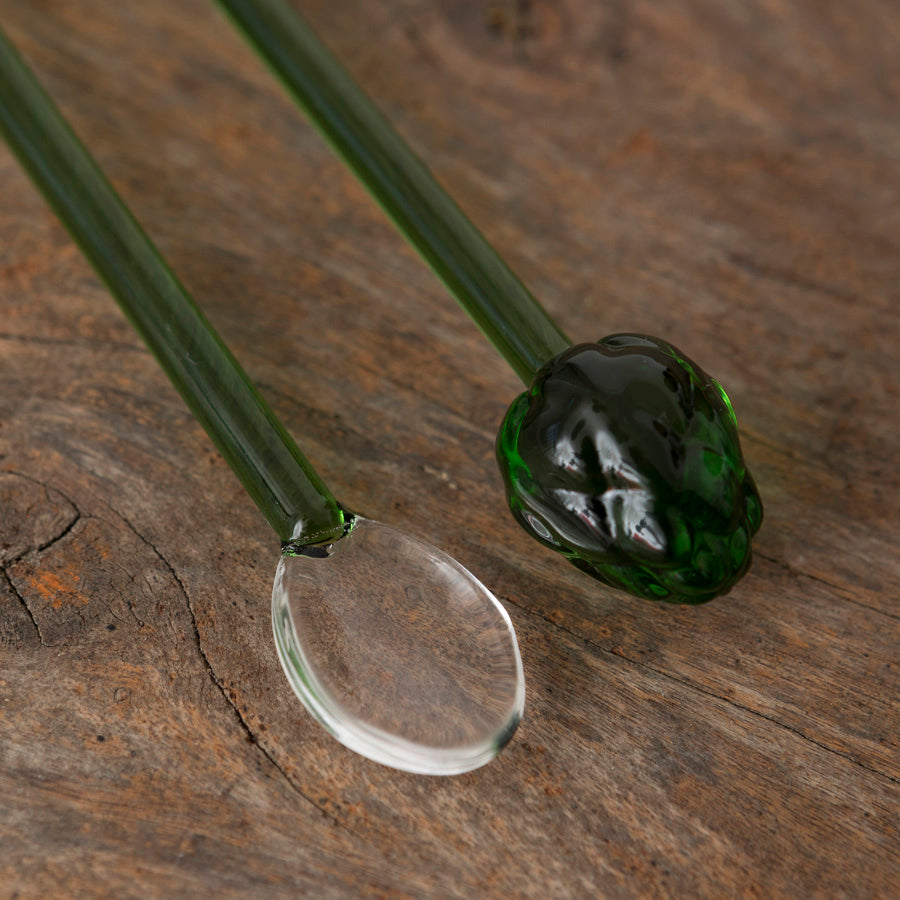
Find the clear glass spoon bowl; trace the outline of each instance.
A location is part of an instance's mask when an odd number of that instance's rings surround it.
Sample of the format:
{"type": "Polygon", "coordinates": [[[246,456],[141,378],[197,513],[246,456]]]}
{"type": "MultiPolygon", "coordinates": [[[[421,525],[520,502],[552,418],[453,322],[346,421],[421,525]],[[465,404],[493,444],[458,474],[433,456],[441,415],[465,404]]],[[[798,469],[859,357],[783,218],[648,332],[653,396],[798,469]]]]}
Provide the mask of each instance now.
{"type": "Polygon", "coordinates": [[[344,745],[380,763],[421,774],[448,775],[469,771],[491,760],[510,739],[523,713],[524,677],[517,642],[508,614],[491,592],[454,559],[417,537],[368,519],[355,516],[347,534],[331,544],[287,552],[278,563],[272,598],[273,627],[280,660],[291,686],[308,710],[344,745]]]}

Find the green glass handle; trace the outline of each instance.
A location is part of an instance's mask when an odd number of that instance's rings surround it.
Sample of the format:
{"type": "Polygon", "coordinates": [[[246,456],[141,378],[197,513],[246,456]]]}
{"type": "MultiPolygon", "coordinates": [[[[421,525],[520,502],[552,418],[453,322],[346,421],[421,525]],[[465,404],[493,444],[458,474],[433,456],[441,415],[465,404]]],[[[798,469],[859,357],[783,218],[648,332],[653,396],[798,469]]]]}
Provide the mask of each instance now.
{"type": "Polygon", "coordinates": [[[332,146],[524,382],[528,384],[543,364],[569,346],[569,340],[369,99],[297,13],[283,0],[216,0],[332,146]]]}
{"type": "Polygon", "coordinates": [[[345,526],[343,510],[176,277],[2,31],[0,29],[0,130],[19,160],[84,253],[282,541],[313,543],[340,537],[345,526]]]}
{"type": "Polygon", "coordinates": [[[751,539],[762,519],[762,504],[742,457],[731,403],[718,383],[668,343],[644,335],[611,336],[593,345],[573,346],[286,0],[217,0],[311,119],[529,387],[511,405],[497,439],[497,456],[513,515],[531,535],[601,581],[642,597],[697,604],[729,590],[749,567],[751,539]]]}

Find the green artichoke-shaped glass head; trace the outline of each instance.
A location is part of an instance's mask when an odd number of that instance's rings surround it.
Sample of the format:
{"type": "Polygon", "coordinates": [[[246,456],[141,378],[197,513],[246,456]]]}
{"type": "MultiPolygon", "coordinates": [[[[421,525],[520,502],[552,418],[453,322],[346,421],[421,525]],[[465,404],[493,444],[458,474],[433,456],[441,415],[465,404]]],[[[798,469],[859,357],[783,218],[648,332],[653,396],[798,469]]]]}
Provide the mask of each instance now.
{"type": "Polygon", "coordinates": [[[734,412],[722,386],[671,345],[644,335],[621,334],[571,347],[545,365],[509,409],[497,440],[498,461],[506,484],[509,505],[520,524],[540,542],[562,553],[576,566],[608,584],[641,597],[679,603],[701,603],[728,591],[750,567],[752,537],[762,522],[762,503],[742,457],[734,412]]]}

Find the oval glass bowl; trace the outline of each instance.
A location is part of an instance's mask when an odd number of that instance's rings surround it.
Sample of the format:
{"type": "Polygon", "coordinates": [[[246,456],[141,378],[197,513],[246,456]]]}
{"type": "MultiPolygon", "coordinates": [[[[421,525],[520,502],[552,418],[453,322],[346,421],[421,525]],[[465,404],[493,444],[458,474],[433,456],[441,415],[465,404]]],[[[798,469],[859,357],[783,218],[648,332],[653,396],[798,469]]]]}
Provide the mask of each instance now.
{"type": "Polygon", "coordinates": [[[282,556],[277,568],[272,601],[273,625],[280,660],[291,686],[309,711],[345,746],[380,763],[411,772],[436,775],[460,774],[489,762],[510,739],[524,712],[524,676],[516,638],[508,614],[491,592],[454,559],[419,538],[374,521],[357,517],[348,533],[332,544],[282,556]]]}

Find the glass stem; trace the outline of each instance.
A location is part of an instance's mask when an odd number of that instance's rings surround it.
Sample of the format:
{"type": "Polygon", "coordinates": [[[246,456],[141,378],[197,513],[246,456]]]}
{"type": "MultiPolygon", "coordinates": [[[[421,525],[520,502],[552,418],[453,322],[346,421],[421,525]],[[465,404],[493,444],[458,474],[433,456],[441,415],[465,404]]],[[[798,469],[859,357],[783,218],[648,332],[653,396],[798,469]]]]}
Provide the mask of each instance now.
{"type": "Polygon", "coordinates": [[[104,282],[282,541],[313,543],[338,538],[345,527],[343,510],[176,277],[11,44],[0,29],[0,132],[104,282]]]}
{"type": "Polygon", "coordinates": [[[537,370],[571,344],[565,335],[474,226],[350,76],[285,0],[217,0],[307,115],[524,382],[529,384],[537,370]]]}

